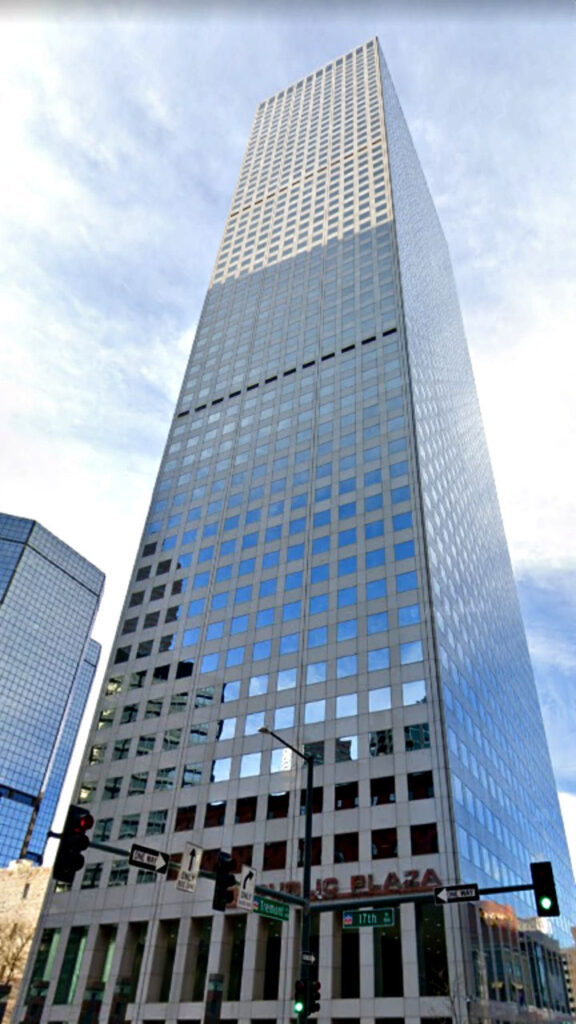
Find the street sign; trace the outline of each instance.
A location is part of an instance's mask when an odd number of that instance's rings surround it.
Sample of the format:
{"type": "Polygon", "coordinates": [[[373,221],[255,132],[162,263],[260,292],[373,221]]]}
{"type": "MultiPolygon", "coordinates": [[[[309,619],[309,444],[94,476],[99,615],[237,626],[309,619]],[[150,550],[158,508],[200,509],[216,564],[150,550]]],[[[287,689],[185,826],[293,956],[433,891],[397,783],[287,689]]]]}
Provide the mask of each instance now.
{"type": "Polygon", "coordinates": [[[342,925],[344,930],[362,927],[390,927],[394,925],[395,919],[395,912],[394,908],[382,908],[378,909],[365,909],[344,911],[342,917],[342,925]]]}
{"type": "Polygon", "coordinates": [[[129,856],[129,863],[142,869],[154,872],[158,874],[166,874],[168,869],[169,859],[168,855],[156,850],[136,844],[132,844],[129,856]]]}
{"type": "Polygon", "coordinates": [[[270,899],[261,895],[255,895],[253,903],[253,908],[256,913],[267,917],[279,920],[289,920],[290,912],[289,905],[276,900],[270,899]]]}
{"type": "Polygon", "coordinates": [[[302,952],[301,959],[302,963],[310,964],[314,964],[316,962],[316,958],[314,954],[309,952],[302,952]]]}
{"type": "Polygon", "coordinates": [[[177,878],[176,885],[177,890],[193,893],[196,891],[197,882],[203,853],[203,849],[190,842],[187,842],[183,853],[181,865],[177,878]]]}
{"type": "Polygon", "coordinates": [[[236,901],[236,907],[243,910],[252,911],[254,904],[254,890],[256,882],[256,875],[252,868],[247,865],[242,865],[238,895],[236,901]]]}
{"type": "Polygon", "coordinates": [[[436,904],[445,905],[448,903],[461,902],[470,902],[479,900],[479,892],[477,883],[470,884],[436,887],[434,890],[434,900],[436,904]]]}

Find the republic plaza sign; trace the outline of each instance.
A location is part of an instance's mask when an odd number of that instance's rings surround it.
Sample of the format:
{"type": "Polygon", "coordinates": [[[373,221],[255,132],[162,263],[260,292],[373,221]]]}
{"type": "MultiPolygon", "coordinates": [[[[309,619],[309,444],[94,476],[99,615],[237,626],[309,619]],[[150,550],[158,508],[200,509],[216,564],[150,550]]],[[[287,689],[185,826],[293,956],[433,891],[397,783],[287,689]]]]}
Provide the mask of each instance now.
{"type": "MultiPolygon", "coordinates": [[[[359,898],[364,899],[368,896],[379,896],[410,892],[421,893],[432,891],[443,884],[435,870],[427,867],[423,872],[417,869],[406,870],[400,875],[395,872],[389,872],[382,881],[375,880],[373,874],[358,874],[350,876],[348,887],[336,877],[316,878],[310,896],[311,901],[323,901],[331,899],[350,899],[359,898]]],[[[278,891],[297,896],[301,896],[302,886],[300,881],[292,880],[277,884],[278,891]]]]}

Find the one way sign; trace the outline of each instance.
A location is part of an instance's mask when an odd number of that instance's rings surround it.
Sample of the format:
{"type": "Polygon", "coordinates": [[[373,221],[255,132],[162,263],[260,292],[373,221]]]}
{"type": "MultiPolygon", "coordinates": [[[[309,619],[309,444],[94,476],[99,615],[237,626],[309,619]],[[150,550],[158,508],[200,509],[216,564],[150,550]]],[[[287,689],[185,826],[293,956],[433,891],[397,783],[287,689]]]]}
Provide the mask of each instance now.
{"type": "Polygon", "coordinates": [[[238,894],[235,905],[239,909],[251,911],[253,908],[256,879],[255,873],[251,867],[244,865],[242,867],[238,894]]]}
{"type": "Polygon", "coordinates": [[[474,883],[472,884],[436,887],[434,890],[434,899],[436,904],[445,905],[448,903],[461,902],[470,902],[479,900],[479,894],[478,885],[474,883]]]}
{"type": "Polygon", "coordinates": [[[169,856],[159,851],[136,844],[131,845],[129,857],[129,863],[142,869],[154,872],[158,874],[166,874],[169,862],[169,856]]]}

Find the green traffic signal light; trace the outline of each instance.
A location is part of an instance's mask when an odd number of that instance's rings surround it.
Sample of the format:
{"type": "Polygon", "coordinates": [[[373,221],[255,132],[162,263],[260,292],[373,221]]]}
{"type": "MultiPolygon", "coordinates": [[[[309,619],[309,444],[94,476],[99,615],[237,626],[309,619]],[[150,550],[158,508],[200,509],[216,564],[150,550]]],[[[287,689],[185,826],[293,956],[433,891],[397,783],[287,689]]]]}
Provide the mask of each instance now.
{"type": "Polygon", "coordinates": [[[552,866],[550,862],[538,862],[530,864],[537,916],[545,917],[559,916],[560,912],[555,886],[552,866]]]}
{"type": "Polygon", "coordinates": [[[293,1008],[295,1014],[298,1016],[306,1015],[306,983],[302,980],[297,980],[295,984],[293,1008]]]}

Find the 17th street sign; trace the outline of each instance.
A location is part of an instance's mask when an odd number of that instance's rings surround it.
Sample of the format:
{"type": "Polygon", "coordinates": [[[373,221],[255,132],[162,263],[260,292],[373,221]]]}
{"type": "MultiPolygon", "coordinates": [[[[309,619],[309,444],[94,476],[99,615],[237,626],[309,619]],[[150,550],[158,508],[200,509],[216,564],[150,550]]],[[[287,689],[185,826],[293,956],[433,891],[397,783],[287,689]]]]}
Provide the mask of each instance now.
{"type": "Polygon", "coordinates": [[[436,904],[445,905],[448,903],[463,902],[471,902],[479,900],[479,894],[478,885],[476,883],[471,884],[435,887],[434,892],[434,899],[436,904]]]}
{"type": "Polygon", "coordinates": [[[159,851],[136,844],[131,845],[129,857],[129,863],[141,869],[154,872],[158,874],[166,874],[169,862],[169,856],[159,851]]]}

